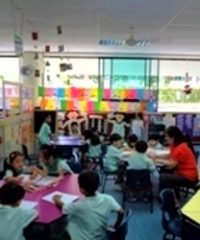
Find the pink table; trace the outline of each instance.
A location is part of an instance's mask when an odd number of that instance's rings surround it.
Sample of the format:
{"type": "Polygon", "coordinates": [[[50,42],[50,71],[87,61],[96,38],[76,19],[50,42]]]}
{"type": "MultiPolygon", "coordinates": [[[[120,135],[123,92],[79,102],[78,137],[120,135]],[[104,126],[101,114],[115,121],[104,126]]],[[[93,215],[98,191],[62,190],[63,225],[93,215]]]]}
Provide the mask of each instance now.
{"type": "MultiPolygon", "coordinates": [[[[55,191],[60,191],[66,193],[77,195],[81,197],[81,193],[80,193],[77,180],[78,176],[79,175],[74,174],[72,175],[65,176],[65,179],[56,186],[57,187],[51,188],[44,188],[40,190],[38,190],[32,193],[28,193],[28,191],[25,195],[25,200],[35,201],[39,203],[36,207],[39,213],[39,217],[36,220],[37,223],[48,224],[61,217],[62,215],[61,211],[53,204],[50,203],[46,201],[42,200],[43,196],[55,191]]],[[[0,186],[1,184],[2,186],[2,180],[1,182],[0,186]]]]}

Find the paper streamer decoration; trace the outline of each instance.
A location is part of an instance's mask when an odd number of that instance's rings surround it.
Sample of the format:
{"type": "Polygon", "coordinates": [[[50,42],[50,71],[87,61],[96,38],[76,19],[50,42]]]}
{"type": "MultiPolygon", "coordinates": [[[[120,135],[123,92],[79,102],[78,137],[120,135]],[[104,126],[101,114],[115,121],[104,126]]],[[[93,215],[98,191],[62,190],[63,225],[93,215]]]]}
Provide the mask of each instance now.
{"type": "Polygon", "coordinates": [[[65,91],[65,97],[69,99],[70,97],[71,99],[72,93],[71,92],[71,88],[66,88],[65,91]]]}
{"type": "Polygon", "coordinates": [[[140,99],[138,100],[144,99],[144,90],[142,89],[137,89],[136,92],[136,99],[140,99]]]}
{"type": "Polygon", "coordinates": [[[94,102],[90,101],[88,101],[87,104],[87,111],[90,112],[94,112],[95,110],[94,102]]]}
{"type": "Polygon", "coordinates": [[[81,113],[82,112],[86,112],[87,110],[87,101],[80,101],[79,103],[81,113]]]}
{"type": "Polygon", "coordinates": [[[44,95],[44,87],[38,87],[38,95],[39,97],[43,97],[44,95]]]}
{"type": "Polygon", "coordinates": [[[111,93],[111,89],[104,89],[104,91],[103,98],[106,99],[111,99],[111,95],[112,97],[111,93]]]}
{"type": "Polygon", "coordinates": [[[45,88],[45,92],[44,90],[45,94],[45,96],[50,97],[54,96],[55,94],[55,89],[51,88],[45,88]]]}
{"type": "Polygon", "coordinates": [[[65,92],[64,88],[57,88],[56,91],[56,96],[60,98],[64,98],[65,94],[65,92]]]}
{"type": "Polygon", "coordinates": [[[67,104],[66,100],[61,100],[60,102],[60,106],[61,110],[62,110],[66,111],[67,109],[67,104]]]}

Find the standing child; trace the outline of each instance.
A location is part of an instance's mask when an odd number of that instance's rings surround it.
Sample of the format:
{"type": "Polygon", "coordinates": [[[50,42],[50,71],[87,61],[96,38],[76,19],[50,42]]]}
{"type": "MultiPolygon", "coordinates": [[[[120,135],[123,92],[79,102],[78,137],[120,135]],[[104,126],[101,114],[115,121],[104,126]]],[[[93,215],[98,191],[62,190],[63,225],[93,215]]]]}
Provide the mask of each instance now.
{"type": "Polygon", "coordinates": [[[46,144],[50,145],[51,137],[52,137],[52,133],[51,129],[50,124],[52,120],[52,119],[51,115],[47,115],[47,116],[44,121],[39,131],[38,136],[39,146],[46,144]]]}
{"type": "Polygon", "coordinates": [[[88,152],[89,158],[93,159],[97,159],[101,156],[102,152],[100,141],[99,136],[97,135],[93,135],[90,140],[90,142],[88,152]]]}
{"type": "Polygon", "coordinates": [[[62,180],[64,176],[64,174],[69,173],[69,174],[73,173],[71,169],[68,165],[65,160],[55,157],[55,153],[51,146],[47,145],[43,145],[40,149],[39,157],[40,163],[40,167],[42,168],[43,172],[43,174],[48,175],[58,175],[56,182],[62,180]]]}
{"type": "Polygon", "coordinates": [[[81,173],[78,178],[79,187],[81,192],[85,197],[85,198],[77,202],[65,205],[61,200],[61,196],[58,195],[54,196],[54,201],[58,207],[62,209],[63,214],[67,214],[69,218],[67,229],[68,235],[69,233],[68,239],[75,240],[105,240],[106,238],[107,222],[109,218],[112,211],[118,212],[118,217],[116,222],[113,227],[116,228],[120,225],[124,214],[122,209],[112,196],[104,194],[96,193],[99,186],[99,177],[97,173],[91,171],[87,171],[81,173]]]}
{"type": "Polygon", "coordinates": [[[17,185],[12,183],[8,183],[2,186],[0,190],[0,224],[0,239],[3,240],[25,240],[24,236],[23,235],[23,230],[37,217],[38,213],[34,209],[26,210],[20,208],[19,206],[24,196],[25,192],[23,188],[19,185],[17,185]]]}

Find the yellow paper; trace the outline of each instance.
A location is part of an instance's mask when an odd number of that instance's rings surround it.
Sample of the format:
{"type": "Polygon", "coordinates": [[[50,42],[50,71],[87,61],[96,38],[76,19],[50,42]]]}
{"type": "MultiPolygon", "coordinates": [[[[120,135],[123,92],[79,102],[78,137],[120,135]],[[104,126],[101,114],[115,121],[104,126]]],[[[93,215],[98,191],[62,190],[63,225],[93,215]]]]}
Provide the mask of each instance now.
{"type": "Polygon", "coordinates": [[[105,101],[101,102],[100,109],[100,110],[104,112],[108,112],[109,111],[109,107],[108,102],[105,101]]]}
{"type": "Polygon", "coordinates": [[[119,111],[122,112],[127,112],[128,110],[128,103],[124,102],[120,102],[119,105],[119,111]]]}
{"type": "Polygon", "coordinates": [[[80,111],[83,112],[87,111],[87,101],[80,101],[79,103],[80,107],[80,111]]]}
{"type": "Polygon", "coordinates": [[[98,93],[98,92],[96,88],[92,89],[91,90],[90,88],[89,93],[90,98],[95,98],[95,100],[98,96],[97,97],[98,93]]]}

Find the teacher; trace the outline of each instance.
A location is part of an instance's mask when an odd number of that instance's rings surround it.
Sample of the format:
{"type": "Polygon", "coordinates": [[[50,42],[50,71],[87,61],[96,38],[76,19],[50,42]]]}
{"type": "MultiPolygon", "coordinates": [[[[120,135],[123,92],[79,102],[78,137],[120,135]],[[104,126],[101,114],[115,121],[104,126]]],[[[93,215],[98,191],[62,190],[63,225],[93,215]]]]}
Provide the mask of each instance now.
{"type": "Polygon", "coordinates": [[[51,115],[47,115],[41,127],[40,128],[38,136],[39,146],[44,145],[50,145],[50,144],[52,133],[50,125],[51,121],[52,123],[52,119],[51,115]]]}
{"type": "Polygon", "coordinates": [[[191,143],[182,133],[178,127],[174,126],[171,126],[166,129],[165,134],[166,140],[169,145],[170,149],[170,154],[162,157],[164,159],[159,159],[155,160],[157,163],[162,164],[171,169],[172,169],[172,173],[161,173],[160,178],[160,190],[167,188],[171,188],[175,189],[177,187],[184,186],[188,186],[195,185],[198,179],[198,172],[196,155],[191,143]]]}

